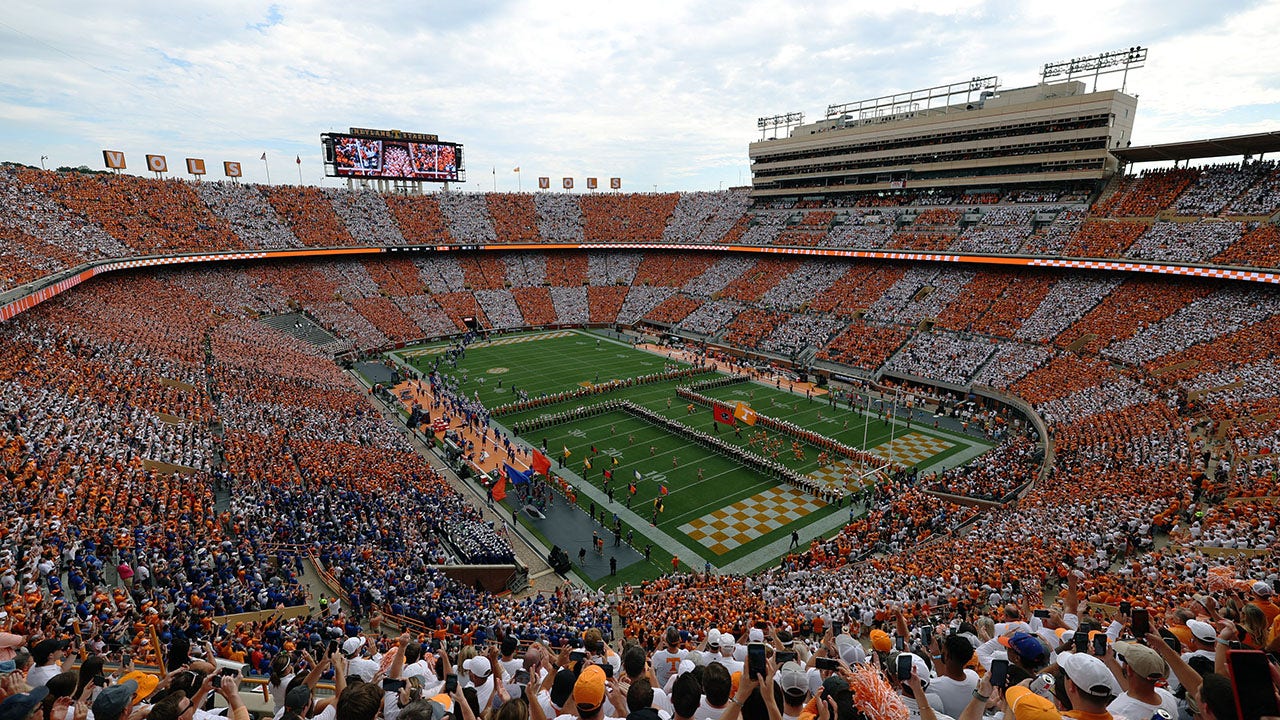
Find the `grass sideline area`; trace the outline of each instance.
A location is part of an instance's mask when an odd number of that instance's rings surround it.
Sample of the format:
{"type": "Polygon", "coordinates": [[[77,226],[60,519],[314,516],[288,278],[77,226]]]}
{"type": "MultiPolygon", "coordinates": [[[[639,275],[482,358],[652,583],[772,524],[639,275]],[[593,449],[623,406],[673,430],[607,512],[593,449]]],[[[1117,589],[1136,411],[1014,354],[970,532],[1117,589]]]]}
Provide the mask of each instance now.
{"type": "MultiPolygon", "coordinates": [[[[784,552],[792,530],[807,528],[829,518],[819,535],[830,536],[847,522],[849,507],[836,507],[801,493],[730,458],[626,412],[612,411],[530,431],[520,439],[538,448],[545,444],[553,469],[576,487],[586,481],[603,492],[606,487],[603,472],[610,469],[616,508],[626,507],[628,484],[641,475],[629,509],[646,521],[651,520],[654,500],[661,496],[666,507],[655,522],[623,523],[623,535],[634,531],[634,546],[641,549],[659,532],[687,550],[679,554],[685,569],[701,570],[707,561],[719,569],[734,563],[752,570],[775,563],[784,552]],[[745,531],[724,528],[723,523],[736,520],[745,531]]],[[[439,362],[439,370],[462,381],[461,389],[493,409],[515,400],[514,387],[534,398],[690,366],[584,330],[507,334],[471,344],[455,368],[443,359],[444,344],[407,348],[395,353],[425,374],[439,362]]],[[[726,403],[747,402],[759,413],[792,423],[852,446],[883,447],[893,431],[900,444],[911,433],[923,467],[960,453],[986,449],[988,442],[930,427],[896,427],[842,404],[833,409],[825,393],[810,398],[756,381],[713,388],[701,392],[726,403]]],[[[493,420],[504,427],[607,400],[625,399],[728,443],[763,454],[760,430],[740,424],[737,429],[714,422],[710,408],[690,404],[676,395],[676,387],[723,375],[710,374],[645,384],[502,415],[493,420]]],[[[775,460],[802,474],[824,473],[817,447],[797,442],[800,453],[794,453],[791,438],[771,432],[775,460]]],[[[671,570],[671,555],[654,541],[652,561],[623,569],[609,582],[634,582],[671,570]]],[[[585,510],[596,503],[579,492],[578,503],[585,510]]],[[[825,472],[839,474],[829,467],[841,459],[832,453],[825,472]]]]}

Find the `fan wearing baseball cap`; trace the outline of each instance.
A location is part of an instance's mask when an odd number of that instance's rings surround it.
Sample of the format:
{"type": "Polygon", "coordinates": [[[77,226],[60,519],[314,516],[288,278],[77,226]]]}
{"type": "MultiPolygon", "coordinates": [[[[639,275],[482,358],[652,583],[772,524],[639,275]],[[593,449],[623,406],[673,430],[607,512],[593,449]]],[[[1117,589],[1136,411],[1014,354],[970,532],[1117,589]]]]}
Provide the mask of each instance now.
{"type": "Polygon", "coordinates": [[[1155,685],[1168,675],[1169,666],[1153,648],[1133,642],[1116,642],[1114,648],[1116,657],[1120,661],[1127,690],[1108,705],[1108,710],[1114,715],[1130,718],[1152,718],[1156,711],[1162,708],[1172,717],[1178,717],[1178,700],[1168,691],[1155,685]]]}
{"type": "Polygon", "coordinates": [[[1063,715],[1080,720],[1111,720],[1112,716],[1108,709],[1110,702],[1122,692],[1109,668],[1097,657],[1080,653],[1065,653],[1059,656],[1057,663],[1063,672],[1062,690],[1070,709],[1063,715]]]}
{"type": "Polygon", "coordinates": [[[576,711],[575,716],[580,720],[615,720],[604,715],[605,701],[608,695],[607,682],[603,669],[597,665],[587,665],[579,675],[574,685],[573,696],[576,711]]]}

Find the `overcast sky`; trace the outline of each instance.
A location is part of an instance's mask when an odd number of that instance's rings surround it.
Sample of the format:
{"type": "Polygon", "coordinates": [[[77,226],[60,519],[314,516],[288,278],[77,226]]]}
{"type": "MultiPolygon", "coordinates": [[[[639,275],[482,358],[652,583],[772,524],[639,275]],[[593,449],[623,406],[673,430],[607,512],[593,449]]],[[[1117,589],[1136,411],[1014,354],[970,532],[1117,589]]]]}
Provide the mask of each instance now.
{"type": "Polygon", "coordinates": [[[1130,74],[1128,89],[1139,95],[1135,145],[1280,129],[1280,2],[1154,0],[1137,2],[981,2],[969,0],[869,0],[765,2],[505,2],[486,0],[374,2],[195,2],[5,0],[0,18],[0,160],[103,168],[102,149],[124,151],[132,173],[142,171],[145,153],[164,154],[175,171],[186,157],[203,157],[215,178],[223,160],[243,161],[247,180],[266,181],[262,152],[267,153],[273,182],[297,183],[299,166],[306,184],[323,182],[319,133],[357,126],[433,133],[465,146],[466,190],[532,190],[538,176],[575,177],[581,191],[587,176],[622,177],[627,191],[714,189],[748,182],[747,144],[758,137],[756,118],[797,110],[817,120],[829,105],[993,74],[1008,88],[1034,84],[1044,63],[1142,44],[1151,50],[1147,67],[1130,74]]]}

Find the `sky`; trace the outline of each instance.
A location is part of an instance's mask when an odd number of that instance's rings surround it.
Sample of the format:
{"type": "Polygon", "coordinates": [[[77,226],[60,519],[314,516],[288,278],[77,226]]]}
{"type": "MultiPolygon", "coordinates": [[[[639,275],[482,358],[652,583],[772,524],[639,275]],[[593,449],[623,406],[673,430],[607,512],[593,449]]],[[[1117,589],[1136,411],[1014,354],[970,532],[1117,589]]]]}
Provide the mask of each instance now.
{"type": "MultiPolygon", "coordinates": [[[[124,151],[130,172],[142,174],[147,153],[162,154],[177,173],[186,157],[204,158],[214,180],[224,160],[241,161],[247,181],[315,184],[342,185],[324,176],[319,134],[355,126],[429,133],[464,145],[465,191],[532,191],[539,176],[572,177],[582,193],[588,177],[622,177],[624,191],[712,190],[749,183],[748,143],[760,139],[756,118],[798,111],[820,120],[827,106],[995,74],[1005,89],[1035,84],[1043,64],[1139,45],[1150,48],[1147,67],[1130,72],[1127,89],[1139,96],[1134,145],[1280,130],[1280,0],[1253,2],[1182,0],[1039,2],[956,0],[841,1],[587,2],[473,0],[357,3],[313,0],[144,2],[139,0],[6,0],[0,17],[0,161],[103,169],[102,150],[124,151]]],[[[1100,89],[1120,86],[1116,76],[1103,79],[1100,89]]]]}

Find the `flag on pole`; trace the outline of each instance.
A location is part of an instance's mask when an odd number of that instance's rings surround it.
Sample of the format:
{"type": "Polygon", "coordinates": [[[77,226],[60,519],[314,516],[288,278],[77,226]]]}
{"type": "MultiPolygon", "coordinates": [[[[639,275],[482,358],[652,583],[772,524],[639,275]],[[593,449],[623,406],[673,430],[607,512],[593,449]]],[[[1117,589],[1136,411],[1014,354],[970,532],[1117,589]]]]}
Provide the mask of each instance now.
{"type": "Polygon", "coordinates": [[[633,482],[629,484],[629,494],[634,496],[637,492],[637,485],[633,482]]]}
{"type": "Polygon", "coordinates": [[[607,479],[612,479],[612,471],[606,468],[603,472],[603,477],[607,479]]]}
{"type": "Polygon", "coordinates": [[[584,458],[583,462],[584,464],[585,469],[590,470],[592,467],[590,458],[584,458]]]}
{"type": "Polygon", "coordinates": [[[734,425],[736,424],[734,413],[728,407],[717,404],[712,407],[714,421],[721,424],[734,425]]]}
{"type": "Polygon", "coordinates": [[[612,462],[611,464],[616,467],[619,463],[619,461],[618,457],[614,456],[613,458],[612,456],[612,462]]]}
{"type": "Polygon", "coordinates": [[[532,461],[532,470],[543,475],[549,475],[551,464],[549,458],[538,450],[534,450],[532,461]]]}
{"type": "Polygon", "coordinates": [[[563,457],[567,458],[571,455],[571,451],[567,448],[567,445],[563,447],[563,457]]]}
{"type": "Polygon", "coordinates": [[[495,501],[502,501],[506,496],[506,485],[507,479],[506,475],[500,475],[492,490],[492,496],[495,501]]]}
{"type": "Polygon", "coordinates": [[[263,152],[260,158],[260,159],[264,161],[267,160],[267,157],[265,152],[263,152]]]}
{"type": "Polygon", "coordinates": [[[663,497],[664,496],[668,495],[668,489],[664,482],[660,488],[660,493],[663,497]]]}
{"type": "Polygon", "coordinates": [[[756,423],[757,417],[757,413],[749,407],[746,403],[738,402],[733,413],[734,417],[740,420],[747,425],[752,426],[756,423]]]}
{"type": "Polygon", "coordinates": [[[300,165],[301,163],[300,155],[296,156],[296,163],[300,165]]]}
{"type": "Polygon", "coordinates": [[[521,171],[520,167],[517,167],[513,169],[513,172],[518,173],[521,171]]]}
{"type": "Polygon", "coordinates": [[[634,477],[636,481],[640,481],[643,479],[641,473],[638,469],[634,469],[634,477]]]}

